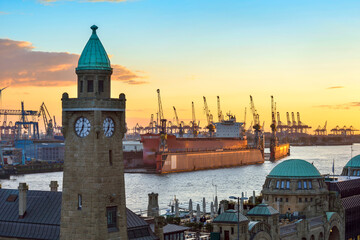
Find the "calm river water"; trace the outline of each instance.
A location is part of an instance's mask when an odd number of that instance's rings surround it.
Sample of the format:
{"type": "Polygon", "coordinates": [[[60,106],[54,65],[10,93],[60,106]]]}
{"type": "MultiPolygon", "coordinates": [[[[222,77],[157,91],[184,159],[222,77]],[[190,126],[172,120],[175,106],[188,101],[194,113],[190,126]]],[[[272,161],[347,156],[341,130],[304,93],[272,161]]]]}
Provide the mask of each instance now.
{"type": "MultiPolygon", "coordinates": [[[[219,200],[226,199],[232,195],[239,196],[242,192],[246,192],[249,197],[254,189],[258,195],[260,192],[266,176],[275,166],[284,160],[281,160],[274,163],[269,162],[259,165],[242,166],[240,167],[192,172],[178,173],[163,175],[141,174],[125,174],[127,207],[134,211],[145,210],[147,207],[148,193],[155,192],[159,194],[159,204],[161,209],[167,208],[170,201],[176,196],[182,204],[186,204],[191,197],[193,202],[202,202],[202,198],[206,197],[207,206],[209,206],[215,195],[216,189],[219,200]]],[[[333,158],[335,161],[335,174],[340,174],[343,167],[351,157],[360,154],[360,145],[353,145],[353,147],[349,146],[319,146],[291,147],[291,156],[284,159],[304,159],[315,165],[322,174],[331,173],[333,158]]],[[[54,173],[32,174],[18,176],[14,176],[9,180],[0,180],[0,182],[3,188],[17,188],[20,182],[27,182],[30,190],[49,190],[49,184],[51,180],[58,180],[60,187],[60,191],[62,186],[62,172],[54,173]]]]}

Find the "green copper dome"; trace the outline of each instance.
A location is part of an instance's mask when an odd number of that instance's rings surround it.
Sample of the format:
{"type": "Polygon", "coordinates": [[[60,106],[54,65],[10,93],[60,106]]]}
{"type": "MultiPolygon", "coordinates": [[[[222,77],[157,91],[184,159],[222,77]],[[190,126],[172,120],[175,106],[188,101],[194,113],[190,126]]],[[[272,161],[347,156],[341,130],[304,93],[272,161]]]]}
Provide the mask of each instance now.
{"type": "Polygon", "coordinates": [[[279,178],[321,178],[321,175],[315,166],[308,162],[304,160],[298,159],[290,159],[284,161],[273,168],[273,170],[269,173],[268,177],[279,178]]]}
{"type": "Polygon", "coordinates": [[[110,61],[106,52],[101,42],[96,33],[96,31],[98,27],[94,25],[92,27],[91,25],[92,33],[92,34],[83,51],[82,52],[78,62],[78,66],[75,70],[111,70],[111,68],[110,61]]]}
{"type": "Polygon", "coordinates": [[[279,212],[275,209],[267,204],[260,204],[256,206],[249,211],[248,211],[247,215],[262,216],[270,216],[275,214],[279,214],[279,212]]]}
{"type": "Polygon", "coordinates": [[[356,167],[354,168],[360,168],[360,155],[358,155],[350,159],[346,165],[345,164],[345,168],[351,167],[350,168],[356,167]]]}

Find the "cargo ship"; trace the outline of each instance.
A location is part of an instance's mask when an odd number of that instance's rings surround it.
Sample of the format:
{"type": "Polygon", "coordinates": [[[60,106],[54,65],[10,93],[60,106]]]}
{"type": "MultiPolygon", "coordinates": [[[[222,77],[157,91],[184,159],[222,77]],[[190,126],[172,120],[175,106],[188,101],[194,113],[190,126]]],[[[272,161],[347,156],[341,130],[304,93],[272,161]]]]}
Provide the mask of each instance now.
{"type": "Polygon", "coordinates": [[[155,168],[157,173],[166,173],[190,171],[240,166],[244,165],[264,163],[264,147],[262,136],[258,138],[253,146],[249,146],[247,140],[243,134],[244,130],[241,123],[237,122],[234,116],[228,119],[215,124],[216,128],[216,133],[212,135],[208,136],[179,137],[174,134],[166,134],[166,130],[162,129],[159,134],[149,133],[141,135],[141,141],[143,145],[143,161],[144,165],[150,168],[155,168]]]}

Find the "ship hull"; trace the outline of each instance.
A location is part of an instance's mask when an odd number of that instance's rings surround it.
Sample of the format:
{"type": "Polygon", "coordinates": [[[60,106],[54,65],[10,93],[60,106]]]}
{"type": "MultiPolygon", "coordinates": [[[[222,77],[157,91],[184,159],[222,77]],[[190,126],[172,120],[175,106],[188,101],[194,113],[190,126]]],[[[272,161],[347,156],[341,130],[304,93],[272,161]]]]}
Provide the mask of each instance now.
{"type": "Polygon", "coordinates": [[[196,171],[200,170],[233,167],[254,164],[259,164],[264,162],[264,159],[262,153],[259,149],[241,149],[239,150],[218,151],[202,152],[198,152],[170,153],[162,153],[157,155],[157,166],[156,171],[159,173],[168,173],[190,171],[196,171]]]}
{"type": "Polygon", "coordinates": [[[274,147],[270,149],[271,154],[270,156],[270,160],[273,161],[278,160],[290,155],[290,144],[288,143],[284,144],[279,144],[279,145],[274,147]]]}
{"type": "Polygon", "coordinates": [[[237,138],[177,138],[173,135],[167,135],[162,145],[160,134],[145,134],[141,136],[143,147],[143,160],[144,165],[151,168],[155,168],[157,173],[165,173],[189,171],[194,171],[206,169],[210,169],[232,167],[253,164],[264,163],[264,154],[260,149],[248,148],[246,140],[237,138]]]}

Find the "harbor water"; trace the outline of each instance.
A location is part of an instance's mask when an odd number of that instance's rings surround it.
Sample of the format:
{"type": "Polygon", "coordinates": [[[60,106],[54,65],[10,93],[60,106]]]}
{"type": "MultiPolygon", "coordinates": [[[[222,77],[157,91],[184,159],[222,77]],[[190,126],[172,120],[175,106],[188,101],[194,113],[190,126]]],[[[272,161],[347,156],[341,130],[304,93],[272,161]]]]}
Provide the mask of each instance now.
{"type": "MultiPolygon", "coordinates": [[[[341,174],[343,167],[351,157],[360,154],[360,145],[356,144],[352,146],[315,146],[291,147],[291,156],[276,162],[271,162],[267,161],[263,164],[244,166],[233,168],[206,170],[202,171],[177,173],[163,175],[147,174],[125,174],[126,192],[126,203],[127,207],[136,212],[147,209],[148,197],[148,193],[154,192],[159,194],[159,207],[163,210],[167,209],[170,202],[175,197],[179,199],[180,205],[186,205],[191,198],[194,204],[202,202],[202,198],[206,197],[207,207],[217,194],[219,201],[223,199],[229,199],[229,196],[240,196],[243,191],[249,198],[254,190],[259,194],[267,174],[278,164],[287,159],[303,159],[313,163],[322,174],[332,174],[333,160],[335,163],[335,174],[341,174]]],[[[49,190],[49,184],[51,180],[55,180],[59,182],[61,192],[63,172],[54,172],[52,173],[47,173],[12,176],[10,180],[0,180],[1,188],[10,188],[14,189],[18,187],[19,182],[26,182],[29,186],[29,190],[49,190]]]]}

